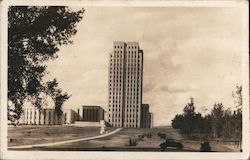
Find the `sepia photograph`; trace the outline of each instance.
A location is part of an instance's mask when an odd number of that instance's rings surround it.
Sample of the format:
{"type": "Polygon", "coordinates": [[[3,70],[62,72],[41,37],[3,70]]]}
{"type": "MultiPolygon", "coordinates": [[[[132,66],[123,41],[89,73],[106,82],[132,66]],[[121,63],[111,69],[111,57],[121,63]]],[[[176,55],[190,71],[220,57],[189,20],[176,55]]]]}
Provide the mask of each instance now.
{"type": "Polygon", "coordinates": [[[49,155],[54,153],[58,154],[54,159],[73,159],[80,155],[87,154],[83,158],[101,159],[143,159],[143,155],[148,159],[190,159],[189,154],[198,153],[192,156],[210,159],[206,154],[214,158],[221,158],[220,153],[228,154],[229,158],[238,157],[245,160],[249,154],[249,96],[248,5],[248,1],[237,1],[221,3],[195,3],[190,1],[185,3],[147,2],[132,1],[112,3],[98,1],[91,3],[65,1],[61,3],[24,3],[2,4],[1,34],[1,148],[6,148],[1,151],[3,158],[20,159],[22,154],[26,156],[47,153],[46,157],[36,157],[35,159],[52,159],[49,155]],[[72,153],[76,154],[71,158],[72,153]]]}

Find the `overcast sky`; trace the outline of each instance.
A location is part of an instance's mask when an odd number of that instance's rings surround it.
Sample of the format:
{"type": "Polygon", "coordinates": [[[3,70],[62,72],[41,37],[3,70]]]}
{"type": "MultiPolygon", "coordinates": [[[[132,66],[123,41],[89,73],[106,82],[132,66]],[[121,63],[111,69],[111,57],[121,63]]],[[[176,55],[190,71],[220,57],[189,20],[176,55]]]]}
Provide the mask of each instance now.
{"type": "Polygon", "coordinates": [[[203,113],[208,113],[215,103],[219,102],[223,103],[225,107],[234,107],[234,102],[232,96],[232,90],[234,90],[236,84],[241,84],[241,46],[242,41],[241,18],[241,12],[235,8],[203,8],[151,7],[94,7],[86,9],[83,19],[77,26],[78,33],[72,38],[74,44],[66,46],[62,46],[58,52],[59,58],[48,63],[49,79],[56,77],[61,87],[65,91],[73,96],[64,104],[63,108],[74,108],[83,105],[101,105],[106,111],[108,93],[107,89],[108,83],[108,55],[112,51],[113,41],[138,41],[140,46],[144,51],[143,94],[143,103],[148,103],[150,106],[150,110],[154,115],[154,125],[166,125],[171,124],[171,119],[178,113],[182,113],[182,110],[188,101],[189,97],[194,97],[196,111],[203,113]]]}

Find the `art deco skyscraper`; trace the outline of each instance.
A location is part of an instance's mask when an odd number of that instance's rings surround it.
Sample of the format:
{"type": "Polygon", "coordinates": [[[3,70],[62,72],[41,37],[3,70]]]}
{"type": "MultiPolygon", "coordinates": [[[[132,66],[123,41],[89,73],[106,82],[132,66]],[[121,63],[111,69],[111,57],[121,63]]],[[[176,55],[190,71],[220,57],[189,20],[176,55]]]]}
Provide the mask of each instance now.
{"type": "Polygon", "coordinates": [[[109,62],[109,85],[108,89],[109,91],[108,98],[109,118],[109,122],[112,126],[117,127],[129,127],[140,128],[140,122],[142,98],[142,89],[143,67],[143,51],[139,47],[139,42],[114,42],[113,51],[110,55],[109,62]]]}

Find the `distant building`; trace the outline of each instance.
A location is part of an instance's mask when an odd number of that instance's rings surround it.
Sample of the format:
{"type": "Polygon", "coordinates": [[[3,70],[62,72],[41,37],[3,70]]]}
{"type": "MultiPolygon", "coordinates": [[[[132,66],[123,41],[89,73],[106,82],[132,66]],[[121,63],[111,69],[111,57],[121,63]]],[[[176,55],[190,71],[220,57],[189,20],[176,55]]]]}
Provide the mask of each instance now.
{"type": "Polygon", "coordinates": [[[20,119],[19,120],[19,124],[30,125],[51,125],[68,124],[77,123],[78,125],[85,126],[99,126],[99,122],[104,119],[104,110],[99,106],[83,106],[77,109],[77,112],[71,109],[64,109],[62,110],[62,114],[59,119],[58,116],[55,111],[55,109],[47,108],[38,109],[33,106],[28,106],[30,107],[25,107],[23,108],[23,112],[20,119]]]}
{"type": "Polygon", "coordinates": [[[73,123],[76,119],[77,118],[76,114],[73,110],[69,109],[65,109],[60,117],[60,119],[58,116],[55,111],[55,109],[45,108],[39,109],[32,106],[28,107],[24,107],[23,109],[23,112],[19,121],[20,124],[31,125],[51,125],[68,124],[73,123]]]}
{"type": "Polygon", "coordinates": [[[149,113],[149,114],[150,127],[148,128],[153,128],[153,113],[149,113]]]}
{"type": "MultiPolygon", "coordinates": [[[[116,127],[151,128],[152,126],[152,115],[149,111],[149,104],[142,104],[142,94],[143,72],[143,50],[140,49],[138,42],[114,42],[113,51],[110,55],[109,60],[108,101],[108,111],[107,117],[109,125],[116,127]]],[[[76,110],[76,112],[72,110],[64,110],[62,115],[59,119],[54,109],[43,109],[39,110],[34,107],[26,109],[22,119],[24,124],[57,124],[74,123],[80,125],[99,125],[100,121],[107,118],[104,118],[105,111],[99,106],[88,106],[84,105],[76,110]]]]}
{"type": "Polygon", "coordinates": [[[149,112],[149,104],[142,104],[141,109],[141,128],[152,128],[152,120],[153,116],[152,118],[152,113],[149,112]]]}
{"type": "Polygon", "coordinates": [[[82,106],[83,107],[77,109],[77,113],[78,117],[77,120],[80,121],[98,122],[100,122],[100,120],[104,120],[104,111],[102,107],[98,106],[87,106],[86,105],[82,106]]]}
{"type": "Polygon", "coordinates": [[[139,42],[114,42],[113,51],[110,55],[109,60],[109,70],[108,105],[108,110],[109,114],[108,116],[108,120],[111,125],[115,127],[129,127],[140,128],[141,124],[141,117],[142,91],[143,65],[143,51],[139,47],[139,42]]]}

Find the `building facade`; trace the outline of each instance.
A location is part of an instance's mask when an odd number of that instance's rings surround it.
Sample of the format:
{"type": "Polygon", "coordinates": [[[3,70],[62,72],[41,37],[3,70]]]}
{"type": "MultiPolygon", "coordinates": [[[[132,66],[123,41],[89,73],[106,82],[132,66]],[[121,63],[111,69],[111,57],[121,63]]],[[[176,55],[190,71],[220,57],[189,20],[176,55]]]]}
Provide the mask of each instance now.
{"type": "Polygon", "coordinates": [[[143,64],[143,51],[139,47],[139,42],[114,42],[113,51],[110,55],[109,60],[109,76],[108,99],[108,120],[111,125],[115,127],[129,127],[140,128],[141,122],[141,117],[142,91],[143,64]]]}
{"type": "Polygon", "coordinates": [[[82,107],[77,109],[77,113],[78,117],[77,120],[80,121],[99,122],[101,121],[99,120],[104,120],[104,112],[103,108],[102,108],[99,106],[87,106],[85,105],[83,106],[82,107]]]}
{"type": "Polygon", "coordinates": [[[149,112],[149,104],[142,104],[141,109],[141,128],[152,128],[152,113],[149,112]]]}
{"type": "Polygon", "coordinates": [[[19,121],[20,124],[29,125],[51,125],[68,124],[73,123],[76,119],[76,113],[72,110],[71,109],[63,110],[63,112],[59,119],[58,115],[57,115],[55,111],[55,109],[45,108],[39,109],[32,106],[33,107],[24,107],[23,112],[19,121]]]}
{"type": "Polygon", "coordinates": [[[153,113],[149,113],[150,126],[150,128],[153,128],[154,124],[153,126],[153,113]]]}

